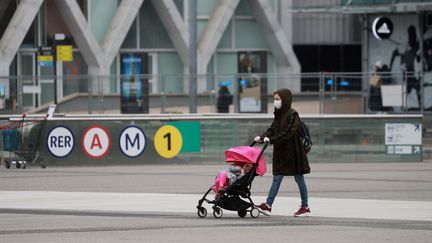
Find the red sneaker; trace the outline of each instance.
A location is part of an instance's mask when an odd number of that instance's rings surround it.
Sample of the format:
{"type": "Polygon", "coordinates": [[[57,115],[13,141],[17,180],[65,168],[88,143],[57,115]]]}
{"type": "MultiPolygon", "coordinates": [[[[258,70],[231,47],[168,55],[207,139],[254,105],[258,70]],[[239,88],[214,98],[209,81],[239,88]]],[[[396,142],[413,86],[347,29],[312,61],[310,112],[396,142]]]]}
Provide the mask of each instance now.
{"type": "Polygon", "coordinates": [[[259,209],[259,211],[265,215],[269,216],[271,212],[271,207],[266,204],[267,203],[263,203],[259,205],[255,205],[255,207],[259,209]]]}
{"type": "Polygon", "coordinates": [[[294,212],[294,217],[302,217],[309,216],[309,215],[311,212],[309,208],[301,207],[295,214],[294,212]]]}

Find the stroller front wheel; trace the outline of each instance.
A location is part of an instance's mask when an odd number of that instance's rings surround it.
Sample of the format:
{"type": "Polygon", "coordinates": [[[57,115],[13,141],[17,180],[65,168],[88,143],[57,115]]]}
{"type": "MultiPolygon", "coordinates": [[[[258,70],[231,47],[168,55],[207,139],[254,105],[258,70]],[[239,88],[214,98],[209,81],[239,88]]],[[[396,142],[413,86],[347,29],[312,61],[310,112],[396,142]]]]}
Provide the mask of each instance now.
{"type": "Polygon", "coordinates": [[[252,218],[256,218],[259,217],[260,212],[259,211],[257,208],[253,208],[250,212],[250,214],[252,218]]]}
{"type": "Polygon", "coordinates": [[[206,208],[202,207],[198,208],[198,209],[197,213],[200,218],[202,218],[206,217],[207,213],[207,212],[206,208]]]}
{"type": "Polygon", "coordinates": [[[223,212],[221,208],[217,207],[213,207],[214,211],[213,212],[213,216],[216,218],[221,218],[223,214],[223,212]]]}

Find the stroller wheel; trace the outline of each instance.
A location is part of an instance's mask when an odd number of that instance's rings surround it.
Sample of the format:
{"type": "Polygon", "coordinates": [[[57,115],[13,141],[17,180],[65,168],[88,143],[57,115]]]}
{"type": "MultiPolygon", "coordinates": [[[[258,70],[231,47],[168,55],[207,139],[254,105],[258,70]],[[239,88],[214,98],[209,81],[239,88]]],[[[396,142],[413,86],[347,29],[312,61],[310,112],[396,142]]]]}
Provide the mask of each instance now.
{"type": "Polygon", "coordinates": [[[237,212],[239,217],[243,218],[247,215],[247,211],[245,210],[240,210],[237,212]]]}
{"type": "Polygon", "coordinates": [[[221,218],[223,214],[223,212],[221,208],[217,207],[213,207],[214,211],[213,212],[213,216],[216,218],[221,218]]]}
{"type": "Polygon", "coordinates": [[[259,211],[257,208],[253,208],[250,212],[250,214],[252,218],[256,218],[259,217],[260,212],[259,211]]]}
{"type": "Polygon", "coordinates": [[[20,164],[17,160],[16,163],[17,164],[15,164],[17,169],[21,168],[21,162],[20,164]]]}
{"type": "Polygon", "coordinates": [[[9,162],[5,162],[5,168],[8,169],[9,169],[11,165],[10,164],[9,162]]]}
{"type": "Polygon", "coordinates": [[[24,161],[21,166],[22,169],[26,169],[27,165],[26,161],[25,163],[24,161]]]}
{"type": "Polygon", "coordinates": [[[207,212],[206,208],[202,207],[198,208],[198,209],[197,213],[200,218],[203,218],[207,216],[207,212]]]}

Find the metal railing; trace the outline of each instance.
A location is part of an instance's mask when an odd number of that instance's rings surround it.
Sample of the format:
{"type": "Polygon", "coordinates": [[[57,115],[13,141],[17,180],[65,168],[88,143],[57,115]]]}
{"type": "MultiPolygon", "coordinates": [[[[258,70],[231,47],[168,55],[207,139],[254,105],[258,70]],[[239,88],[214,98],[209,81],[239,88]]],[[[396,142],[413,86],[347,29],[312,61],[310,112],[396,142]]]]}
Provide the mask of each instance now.
{"type": "MultiPolygon", "coordinates": [[[[275,89],[286,87],[292,90],[294,97],[293,106],[303,113],[312,114],[359,114],[386,113],[399,114],[432,112],[432,73],[380,73],[380,79],[373,73],[325,73],[304,73],[296,75],[286,74],[222,74],[198,75],[197,113],[214,113],[218,112],[239,113],[272,113],[272,94],[275,89]],[[222,101],[221,86],[225,86],[232,97],[226,101],[222,101]]],[[[66,113],[111,114],[127,113],[128,106],[142,106],[137,110],[133,110],[132,113],[147,113],[151,114],[170,113],[189,113],[189,75],[169,75],[160,74],[156,75],[145,75],[77,76],[20,76],[0,77],[3,83],[9,83],[9,95],[7,99],[0,91],[0,98],[4,107],[2,114],[20,114],[24,112],[42,112],[55,101],[54,82],[57,82],[57,96],[59,112],[66,113]]]]}

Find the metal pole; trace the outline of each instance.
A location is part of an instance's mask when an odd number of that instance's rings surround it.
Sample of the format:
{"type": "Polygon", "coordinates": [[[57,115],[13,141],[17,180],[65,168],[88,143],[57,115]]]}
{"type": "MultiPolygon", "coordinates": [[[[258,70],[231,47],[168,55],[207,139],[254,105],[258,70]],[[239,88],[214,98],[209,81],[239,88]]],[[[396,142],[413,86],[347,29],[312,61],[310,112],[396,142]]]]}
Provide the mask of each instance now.
{"type": "Polygon", "coordinates": [[[54,49],[53,53],[54,53],[53,57],[54,61],[54,104],[56,104],[58,103],[57,96],[57,74],[58,76],[57,67],[57,48],[56,50],[57,45],[56,40],[54,40],[53,49],[54,49]]]}
{"type": "Polygon", "coordinates": [[[324,91],[325,93],[325,88],[323,74],[321,71],[319,74],[319,90],[320,104],[319,108],[320,110],[320,114],[324,114],[324,102],[325,96],[324,91]]]}
{"type": "Polygon", "coordinates": [[[88,113],[91,114],[92,114],[93,106],[93,96],[92,98],[93,94],[93,76],[89,76],[89,85],[88,90],[89,94],[88,107],[88,113]]]}
{"type": "Polygon", "coordinates": [[[161,112],[162,114],[166,113],[166,105],[165,88],[165,76],[163,75],[161,75],[161,83],[162,81],[161,90],[161,112]]]}
{"type": "Polygon", "coordinates": [[[23,84],[22,77],[20,74],[17,78],[17,110],[20,115],[23,111],[23,84]]]}
{"type": "Polygon", "coordinates": [[[197,0],[189,0],[189,59],[189,113],[197,113],[197,42],[197,0]]]}

